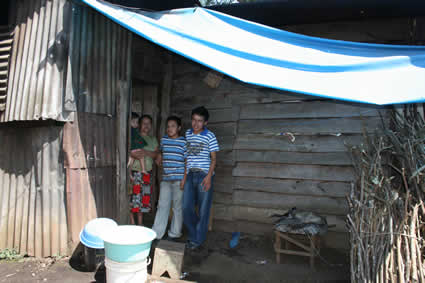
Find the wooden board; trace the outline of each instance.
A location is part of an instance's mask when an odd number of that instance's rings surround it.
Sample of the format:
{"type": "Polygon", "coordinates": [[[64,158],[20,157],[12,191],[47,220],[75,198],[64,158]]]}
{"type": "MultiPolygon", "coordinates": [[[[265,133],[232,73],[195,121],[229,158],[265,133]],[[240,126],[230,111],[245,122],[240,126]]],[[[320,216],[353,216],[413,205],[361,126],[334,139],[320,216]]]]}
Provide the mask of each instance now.
{"type": "Polygon", "coordinates": [[[234,189],[249,191],[261,191],[265,192],[276,193],[300,195],[321,196],[338,197],[342,198],[349,194],[351,184],[347,182],[317,181],[304,180],[286,179],[257,178],[247,177],[235,177],[233,180],[233,185],[234,189]]]}
{"type": "Polygon", "coordinates": [[[235,205],[246,206],[261,208],[272,208],[285,210],[295,207],[302,210],[315,212],[321,214],[345,215],[348,211],[348,206],[345,198],[325,197],[317,196],[313,197],[309,196],[277,194],[273,193],[234,190],[233,195],[233,202],[235,205]]]}
{"type": "Polygon", "coordinates": [[[335,152],[317,153],[295,152],[271,151],[257,151],[239,150],[235,150],[235,162],[264,162],[275,163],[298,164],[326,165],[352,165],[352,161],[348,153],[349,152],[335,152]]]}
{"type": "Polygon", "coordinates": [[[233,166],[235,162],[235,158],[234,156],[235,152],[230,150],[222,150],[218,152],[217,153],[217,162],[218,166],[233,166]]]}
{"type": "Polygon", "coordinates": [[[271,178],[294,179],[316,180],[327,181],[351,181],[355,179],[354,176],[353,168],[349,166],[331,166],[309,165],[279,164],[265,163],[238,163],[236,167],[233,170],[233,176],[238,177],[256,177],[271,178]]]}
{"type": "Polygon", "coordinates": [[[232,167],[230,166],[218,166],[215,171],[214,182],[214,189],[216,192],[231,193],[233,192],[233,186],[232,167]]]}
{"type": "MultiPolygon", "coordinates": [[[[272,217],[272,215],[277,214],[281,215],[287,211],[286,209],[259,208],[254,207],[240,206],[233,206],[231,211],[233,216],[233,219],[238,220],[242,220],[254,222],[259,223],[272,224],[280,218],[272,217]]],[[[329,229],[331,231],[344,232],[348,232],[346,228],[346,215],[338,215],[320,214],[321,216],[326,217],[327,223],[330,225],[337,225],[329,229]]]]}
{"type": "Polygon", "coordinates": [[[380,117],[370,117],[366,119],[358,118],[340,118],[318,119],[288,119],[266,120],[240,120],[238,127],[238,134],[270,134],[277,135],[289,132],[295,134],[311,135],[322,134],[360,134],[365,131],[369,132],[373,132],[378,129],[382,128],[382,123],[380,117]]]}
{"type": "Polygon", "coordinates": [[[226,193],[214,191],[213,196],[213,203],[216,204],[216,203],[220,204],[231,205],[233,201],[232,198],[233,198],[232,193],[226,193]]]}
{"type": "Polygon", "coordinates": [[[379,108],[382,112],[386,112],[383,107],[373,106],[362,104],[362,105],[351,103],[345,103],[334,101],[313,101],[309,102],[289,103],[256,104],[242,105],[241,108],[240,119],[274,119],[297,118],[330,118],[353,117],[362,117],[379,116],[379,108]]]}
{"type": "Polygon", "coordinates": [[[309,24],[285,26],[283,29],[294,32],[307,35],[316,36],[324,38],[353,41],[373,43],[407,42],[411,39],[409,38],[410,28],[409,19],[405,18],[393,18],[389,19],[364,19],[360,21],[351,21],[316,24],[309,24]]]}
{"type": "MultiPolygon", "coordinates": [[[[208,109],[210,117],[209,118],[209,123],[236,122],[239,114],[238,111],[239,108],[221,108],[219,109],[208,109]]],[[[184,119],[186,123],[190,122],[192,109],[188,110],[178,110],[174,112],[174,114],[184,119]]]]}
{"type": "MultiPolygon", "coordinates": [[[[215,134],[215,136],[220,138],[226,136],[235,136],[236,134],[236,123],[234,122],[227,122],[223,123],[208,123],[207,128],[215,134]]],[[[191,127],[190,121],[183,121],[183,128],[186,129],[192,128],[191,127]]]]}
{"type": "Polygon", "coordinates": [[[237,135],[233,149],[246,150],[267,150],[309,152],[347,152],[347,145],[360,145],[364,138],[360,135],[323,136],[295,136],[295,139],[292,143],[291,137],[287,136],[265,135],[237,135]]]}
{"type": "MultiPolygon", "coordinates": [[[[214,203],[212,207],[213,211],[213,216],[214,222],[218,219],[219,220],[226,220],[230,221],[233,220],[233,207],[232,205],[224,204],[214,203]]],[[[215,223],[214,223],[213,228],[214,227],[215,223]]]]}

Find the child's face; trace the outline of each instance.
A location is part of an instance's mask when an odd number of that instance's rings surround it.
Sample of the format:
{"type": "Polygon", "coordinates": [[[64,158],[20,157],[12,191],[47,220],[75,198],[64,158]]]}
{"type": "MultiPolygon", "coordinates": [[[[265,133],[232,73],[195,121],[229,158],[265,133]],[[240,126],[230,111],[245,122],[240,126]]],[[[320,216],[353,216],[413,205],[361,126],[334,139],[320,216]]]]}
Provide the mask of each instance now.
{"type": "Polygon", "coordinates": [[[197,114],[193,114],[195,115],[192,115],[192,120],[191,125],[192,123],[192,128],[195,133],[196,134],[200,133],[207,124],[207,121],[205,121],[204,117],[197,114]]]}
{"type": "Polygon", "coordinates": [[[132,128],[137,128],[139,127],[138,118],[133,118],[135,119],[131,119],[130,124],[132,128]]]}
{"type": "Polygon", "coordinates": [[[178,134],[181,129],[181,127],[179,127],[176,121],[172,120],[169,120],[167,124],[167,133],[168,137],[173,138],[178,137],[178,134]]]}

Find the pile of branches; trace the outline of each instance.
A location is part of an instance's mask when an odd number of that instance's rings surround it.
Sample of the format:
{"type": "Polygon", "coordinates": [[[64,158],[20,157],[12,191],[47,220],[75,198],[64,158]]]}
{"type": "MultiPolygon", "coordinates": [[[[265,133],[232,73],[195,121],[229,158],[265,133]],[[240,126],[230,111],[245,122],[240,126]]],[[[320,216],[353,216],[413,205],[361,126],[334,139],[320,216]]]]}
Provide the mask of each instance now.
{"type": "Polygon", "coordinates": [[[384,129],[382,133],[370,135],[365,134],[364,143],[351,149],[357,180],[348,197],[350,211],[348,217],[348,224],[350,232],[351,250],[351,276],[352,282],[425,282],[424,252],[424,224],[425,208],[424,204],[425,182],[425,126],[423,118],[412,107],[403,113],[394,111],[390,129],[384,129]]]}

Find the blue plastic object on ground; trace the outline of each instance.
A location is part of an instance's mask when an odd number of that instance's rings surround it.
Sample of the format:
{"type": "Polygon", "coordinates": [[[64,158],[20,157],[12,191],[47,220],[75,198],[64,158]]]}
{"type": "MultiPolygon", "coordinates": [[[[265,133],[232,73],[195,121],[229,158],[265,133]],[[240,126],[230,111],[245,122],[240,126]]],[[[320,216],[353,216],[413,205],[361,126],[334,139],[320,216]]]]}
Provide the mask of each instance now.
{"type": "Polygon", "coordinates": [[[103,234],[108,233],[119,225],[113,220],[108,218],[95,218],[87,223],[84,227],[80,233],[80,239],[81,243],[87,247],[97,249],[103,249],[104,247],[103,234]]]}
{"type": "Polygon", "coordinates": [[[233,232],[232,235],[232,237],[229,243],[230,248],[235,248],[239,243],[240,236],[240,232],[233,232]]]}

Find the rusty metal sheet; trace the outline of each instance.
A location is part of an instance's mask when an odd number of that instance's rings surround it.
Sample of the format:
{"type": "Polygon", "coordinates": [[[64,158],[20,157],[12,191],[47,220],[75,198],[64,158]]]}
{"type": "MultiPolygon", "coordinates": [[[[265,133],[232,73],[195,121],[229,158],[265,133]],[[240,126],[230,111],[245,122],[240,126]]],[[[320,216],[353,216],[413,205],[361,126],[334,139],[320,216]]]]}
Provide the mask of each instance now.
{"type": "Polygon", "coordinates": [[[9,248],[14,248],[23,254],[40,257],[68,254],[68,236],[64,188],[65,178],[63,171],[63,159],[61,152],[62,127],[49,126],[32,128],[20,127],[0,127],[0,138],[2,145],[0,149],[0,249],[9,248]]]}
{"type": "Polygon", "coordinates": [[[116,185],[116,152],[115,141],[116,137],[115,130],[116,119],[107,116],[89,113],[78,113],[76,120],[65,124],[63,146],[65,158],[64,164],[67,178],[66,187],[67,201],[68,225],[71,238],[71,244],[74,248],[79,241],[78,236],[83,226],[90,220],[97,217],[103,217],[116,218],[118,214],[117,194],[116,185]]]}
{"type": "Polygon", "coordinates": [[[71,13],[71,6],[68,0],[21,0],[16,2],[16,23],[13,39],[12,56],[10,62],[10,67],[5,111],[0,114],[0,122],[51,119],[61,121],[73,120],[72,113],[64,109],[63,104],[65,89],[64,84],[67,66],[68,48],[69,21],[71,13]]]}
{"type": "Polygon", "coordinates": [[[115,173],[117,168],[113,167],[102,167],[98,168],[84,168],[80,169],[66,168],[67,184],[66,189],[68,213],[68,224],[70,236],[70,246],[75,247],[79,241],[79,234],[81,230],[88,221],[97,217],[106,217],[114,219],[118,215],[116,202],[117,198],[115,187],[116,181],[115,173]]]}
{"type": "Polygon", "coordinates": [[[116,121],[114,118],[107,116],[81,112],[76,114],[75,121],[66,123],[64,127],[65,128],[63,145],[65,154],[65,167],[74,169],[79,168],[88,168],[114,166],[116,163],[116,151],[115,147],[116,141],[116,129],[115,125],[116,121]]]}
{"type": "Polygon", "coordinates": [[[126,68],[127,49],[132,43],[127,39],[130,32],[110,20],[87,6],[83,6],[73,2],[73,9],[70,34],[70,46],[65,106],[67,110],[116,116],[116,103],[117,97],[120,91],[119,82],[127,81],[126,75],[122,67],[126,68]]]}

